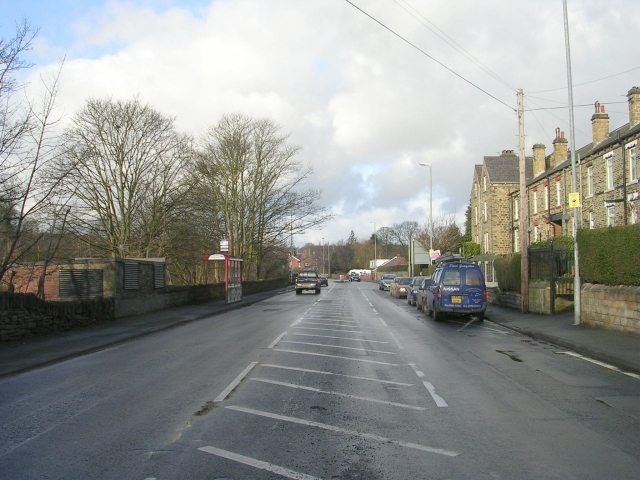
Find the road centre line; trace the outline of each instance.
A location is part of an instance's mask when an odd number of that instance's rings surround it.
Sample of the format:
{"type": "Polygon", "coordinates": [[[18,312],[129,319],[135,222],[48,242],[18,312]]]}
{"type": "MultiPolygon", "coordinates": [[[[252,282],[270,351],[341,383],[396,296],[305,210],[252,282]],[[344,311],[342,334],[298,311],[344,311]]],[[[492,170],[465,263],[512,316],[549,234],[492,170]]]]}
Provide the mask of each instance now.
{"type": "Polygon", "coordinates": [[[262,470],[272,472],[284,477],[296,480],[322,480],[322,479],[305,474],[293,471],[283,467],[259,460],[224,450],[211,446],[197,448],[199,450],[208,453],[256,468],[262,470]]]}
{"type": "Polygon", "coordinates": [[[340,356],[334,355],[324,354],[309,352],[300,351],[278,348],[274,348],[273,351],[292,353],[304,355],[319,356],[325,357],[342,359],[346,360],[377,364],[391,366],[400,366],[397,364],[391,363],[364,359],[340,356]]]}
{"type": "Polygon", "coordinates": [[[435,393],[435,388],[431,383],[424,381],[423,382],[423,383],[438,407],[448,407],[448,405],[444,399],[435,393]]]}
{"type": "Polygon", "coordinates": [[[305,342],[289,341],[284,341],[281,343],[287,343],[307,345],[314,346],[320,346],[332,348],[336,348],[354,350],[366,352],[379,353],[396,355],[397,353],[393,352],[381,351],[362,348],[352,347],[341,346],[325,344],[305,342]]]}
{"type": "Polygon", "coordinates": [[[307,327],[297,326],[293,328],[304,329],[306,329],[324,331],[337,332],[356,333],[360,333],[364,334],[364,332],[353,330],[330,329],[319,328],[315,327],[307,327]]]}
{"type": "Polygon", "coordinates": [[[338,396],[375,403],[420,411],[426,410],[426,408],[422,407],[399,403],[386,401],[367,397],[363,397],[334,391],[327,391],[310,387],[294,384],[259,378],[252,378],[251,380],[275,385],[319,393],[338,396]]]}
{"type": "Polygon", "coordinates": [[[219,396],[214,399],[214,402],[219,402],[223,401],[234,388],[236,388],[243,379],[259,362],[252,362],[249,366],[244,369],[231,383],[219,396]]]}
{"type": "Polygon", "coordinates": [[[409,366],[411,366],[413,370],[414,370],[418,377],[422,378],[425,376],[423,372],[418,370],[417,371],[417,367],[415,363],[409,363],[409,366]]]}
{"type": "Polygon", "coordinates": [[[388,332],[391,337],[397,345],[399,349],[403,350],[404,348],[402,345],[392,332],[388,332]]]}
{"type": "Polygon", "coordinates": [[[346,325],[342,324],[347,322],[336,323],[328,322],[315,322],[303,321],[299,323],[301,323],[315,325],[331,326],[335,326],[347,328],[357,328],[358,324],[354,321],[350,321],[348,322],[355,323],[355,325],[346,325]]]}
{"type": "Polygon", "coordinates": [[[387,327],[388,326],[385,321],[381,318],[379,316],[379,319],[383,325],[383,326],[387,327]]]}
{"type": "Polygon", "coordinates": [[[303,318],[299,318],[299,319],[293,322],[290,326],[291,327],[293,327],[303,320],[303,318]]]}
{"type": "Polygon", "coordinates": [[[377,310],[374,308],[373,307],[373,312],[374,314],[378,314],[377,310]]]}
{"type": "Polygon", "coordinates": [[[287,332],[285,331],[272,342],[272,343],[266,348],[271,349],[287,335],[287,332]]]}
{"type": "Polygon", "coordinates": [[[309,320],[322,320],[334,322],[338,323],[352,323],[357,324],[357,320],[353,319],[355,317],[350,317],[351,319],[342,319],[346,317],[339,316],[333,317],[326,315],[317,315],[315,316],[308,316],[304,317],[304,319],[309,320]]]}
{"type": "Polygon", "coordinates": [[[356,376],[338,373],[323,371],[284,366],[268,364],[262,364],[259,366],[264,367],[273,368],[313,373],[328,375],[338,376],[375,382],[403,386],[413,386],[413,384],[407,383],[384,380],[366,377],[356,376]]]}
{"type": "Polygon", "coordinates": [[[385,437],[372,434],[364,433],[318,422],[304,420],[299,418],[280,415],[238,406],[228,406],[225,408],[241,412],[278,420],[309,426],[366,439],[378,441],[382,443],[388,443],[407,448],[453,457],[459,455],[459,453],[442,449],[435,448],[413,443],[395,440],[385,437]]]}
{"type": "Polygon", "coordinates": [[[619,368],[613,365],[593,359],[589,358],[577,353],[569,351],[562,352],[554,352],[557,354],[562,354],[567,355],[587,361],[628,376],[638,379],[640,379],[640,375],[633,373],[623,371],[619,368]]]}
{"type": "Polygon", "coordinates": [[[375,341],[366,339],[358,338],[353,338],[336,336],[320,335],[310,334],[298,333],[294,333],[291,335],[298,336],[307,336],[325,338],[329,338],[345,340],[361,341],[365,342],[374,343],[379,343],[388,344],[391,342],[383,341],[375,341]]]}
{"type": "Polygon", "coordinates": [[[368,302],[371,307],[373,307],[372,303],[370,301],[368,302]]]}

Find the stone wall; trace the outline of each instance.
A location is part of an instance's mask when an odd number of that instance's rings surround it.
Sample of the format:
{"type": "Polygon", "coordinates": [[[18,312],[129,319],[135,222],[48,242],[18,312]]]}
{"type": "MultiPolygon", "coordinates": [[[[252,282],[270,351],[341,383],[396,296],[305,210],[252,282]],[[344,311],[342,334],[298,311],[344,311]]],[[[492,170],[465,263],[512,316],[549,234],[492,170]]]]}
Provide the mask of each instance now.
{"type": "Polygon", "coordinates": [[[598,284],[584,284],[581,293],[581,322],[589,325],[631,333],[640,334],[640,287],[628,286],[616,286],[612,287],[598,284]]]}
{"type": "Polygon", "coordinates": [[[86,326],[96,322],[114,320],[114,305],[113,298],[88,300],[73,302],[48,302],[38,299],[32,294],[21,294],[1,293],[0,298],[0,341],[11,341],[86,326]]]}

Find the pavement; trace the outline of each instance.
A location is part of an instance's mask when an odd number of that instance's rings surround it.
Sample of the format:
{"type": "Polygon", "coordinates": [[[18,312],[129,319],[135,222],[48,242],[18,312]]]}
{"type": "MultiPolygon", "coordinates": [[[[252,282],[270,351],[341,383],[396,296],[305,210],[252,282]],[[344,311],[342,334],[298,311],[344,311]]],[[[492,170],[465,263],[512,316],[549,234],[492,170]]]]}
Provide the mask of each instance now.
{"type": "MultiPolygon", "coordinates": [[[[189,305],[120,319],[110,322],[97,323],[86,327],[18,341],[0,343],[0,378],[17,374],[109,348],[119,344],[195,321],[247,306],[281,294],[294,294],[290,287],[246,296],[239,302],[227,304],[223,301],[214,301],[193,305],[189,305]]],[[[583,325],[574,326],[573,311],[560,313],[553,316],[529,313],[522,314],[519,310],[489,304],[484,318],[535,339],[547,342],[584,356],[610,364],[626,372],[640,374],[640,336],[583,325]]]]}

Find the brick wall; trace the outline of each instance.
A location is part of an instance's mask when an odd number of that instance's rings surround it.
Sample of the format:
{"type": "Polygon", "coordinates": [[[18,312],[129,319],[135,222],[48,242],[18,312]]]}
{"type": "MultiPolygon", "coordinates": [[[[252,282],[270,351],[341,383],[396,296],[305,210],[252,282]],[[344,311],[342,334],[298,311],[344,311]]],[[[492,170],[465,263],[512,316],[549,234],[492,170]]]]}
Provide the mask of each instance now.
{"type": "Polygon", "coordinates": [[[616,330],[626,333],[640,334],[640,287],[628,286],[609,286],[593,284],[586,284],[582,286],[581,297],[581,322],[593,326],[616,330]]]}

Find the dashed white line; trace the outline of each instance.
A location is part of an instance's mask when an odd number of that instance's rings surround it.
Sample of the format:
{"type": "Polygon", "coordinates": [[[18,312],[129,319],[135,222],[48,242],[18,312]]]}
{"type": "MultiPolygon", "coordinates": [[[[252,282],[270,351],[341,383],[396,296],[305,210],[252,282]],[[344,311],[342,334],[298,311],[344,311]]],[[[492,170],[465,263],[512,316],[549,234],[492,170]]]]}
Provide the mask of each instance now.
{"type": "Polygon", "coordinates": [[[321,480],[320,478],[298,472],[276,465],[249,457],[238,454],[211,446],[197,448],[198,450],[250,466],[262,470],[272,472],[284,477],[296,480],[321,480]]]}
{"type": "Polygon", "coordinates": [[[438,407],[448,407],[448,405],[444,399],[435,393],[435,388],[431,383],[424,381],[423,382],[424,385],[431,395],[433,399],[438,407]]]}
{"type": "Polygon", "coordinates": [[[316,353],[300,351],[284,349],[280,348],[275,348],[272,350],[277,351],[291,353],[304,355],[319,356],[325,357],[342,359],[361,362],[377,364],[391,366],[398,366],[398,364],[391,363],[379,361],[369,360],[357,358],[348,357],[333,355],[316,353]]]}
{"type": "Polygon", "coordinates": [[[331,329],[312,327],[308,327],[298,326],[294,328],[312,330],[324,331],[337,332],[358,333],[363,333],[363,332],[355,330],[351,330],[331,329]]]}
{"type": "Polygon", "coordinates": [[[259,362],[252,362],[249,366],[244,369],[234,380],[219,396],[214,399],[214,402],[220,402],[224,400],[233,389],[237,387],[237,386],[242,380],[259,362]]]}
{"type": "MultiPolygon", "coordinates": [[[[352,323],[356,323],[356,325],[350,326],[352,325],[343,325],[339,323],[321,322],[313,322],[303,321],[299,324],[312,325],[333,326],[337,327],[348,328],[359,328],[356,322],[350,322],[352,323]]],[[[340,322],[343,323],[348,323],[346,322],[340,322]]]]}
{"type": "Polygon", "coordinates": [[[281,341],[287,334],[287,332],[285,331],[274,340],[274,341],[266,348],[271,349],[281,341]]]}
{"type": "Polygon", "coordinates": [[[346,340],[359,341],[371,343],[379,343],[388,344],[391,342],[383,341],[375,341],[367,339],[361,338],[353,338],[336,336],[322,335],[309,334],[299,333],[294,333],[291,335],[298,336],[306,336],[324,338],[328,338],[346,340]]]}
{"type": "Polygon", "coordinates": [[[332,348],[346,349],[366,352],[379,353],[395,355],[397,354],[394,352],[381,351],[361,348],[332,345],[306,342],[289,341],[285,341],[281,343],[287,343],[307,345],[314,346],[320,346],[332,348]]]}
{"type": "Polygon", "coordinates": [[[418,370],[417,371],[417,367],[415,363],[409,363],[409,366],[411,366],[413,370],[414,370],[418,377],[422,378],[425,376],[423,372],[418,370]]]}
{"type": "Polygon", "coordinates": [[[399,349],[403,350],[404,348],[402,345],[392,332],[389,332],[389,334],[394,341],[397,345],[399,349]]]}
{"type": "Polygon", "coordinates": [[[388,326],[385,321],[381,318],[379,316],[379,319],[383,325],[383,326],[387,327],[388,326]]]}
{"type": "Polygon", "coordinates": [[[299,319],[293,322],[290,326],[293,327],[303,320],[303,318],[299,318],[299,319]]]}
{"type": "Polygon", "coordinates": [[[389,438],[372,434],[364,433],[356,431],[317,422],[309,421],[294,417],[290,417],[252,409],[236,406],[227,406],[226,408],[233,410],[264,417],[318,428],[344,434],[381,442],[382,443],[388,443],[407,448],[453,457],[459,455],[459,453],[442,449],[430,447],[418,444],[408,442],[393,440],[389,438]]]}
{"type": "Polygon", "coordinates": [[[332,391],[325,391],[320,389],[294,384],[259,378],[252,378],[251,380],[285,387],[290,388],[337,396],[376,403],[403,408],[421,411],[426,410],[426,408],[422,407],[399,403],[375,399],[374,398],[364,397],[332,391]]]}
{"type": "Polygon", "coordinates": [[[327,375],[339,376],[356,379],[369,381],[381,383],[397,385],[402,386],[413,386],[413,384],[409,383],[398,382],[358,376],[337,373],[331,372],[300,368],[268,364],[261,364],[261,367],[265,367],[281,369],[297,371],[327,375]]]}

